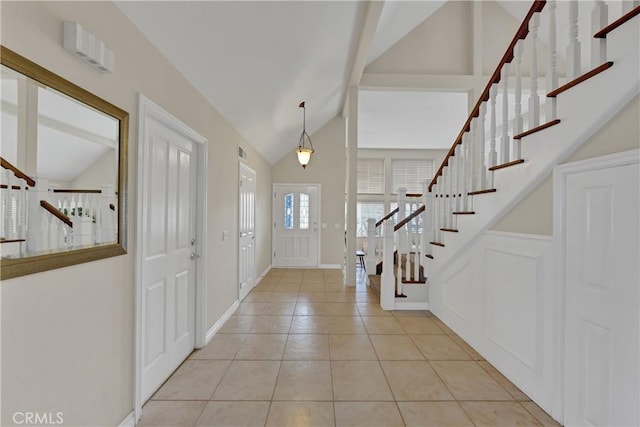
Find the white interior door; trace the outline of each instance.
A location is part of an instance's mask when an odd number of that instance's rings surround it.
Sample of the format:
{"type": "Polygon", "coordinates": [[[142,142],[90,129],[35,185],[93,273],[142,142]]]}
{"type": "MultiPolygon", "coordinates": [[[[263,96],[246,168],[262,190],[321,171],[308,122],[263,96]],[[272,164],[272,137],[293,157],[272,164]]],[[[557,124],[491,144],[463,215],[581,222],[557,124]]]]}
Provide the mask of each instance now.
{"type": "Polygon", "coordinates": [[[145,151],[144,155],[145,175],[139,190],[143,192],[143,201],[139,211],[142,216],[142,239],[138,244],[142,245],[141,278],[142,286],[141,329],[141,356],[142,360],[141,391],[142,402],[148,399],[189,354],[193,350],[195,341],[195,299],[196,191],[196,159],[193,142],[152,117],[147,117],[144,136],[145,151]]]}
{"type": "Polygon", "coordinates": [[[273,215],[274,227],[273,240],[274,244],[273,265],[279,267],[318,267],[318,253],[319,233],[318,229],[320,198],[319,185],[274,184],[274,196],[273,215]]]}
{"type": "Polygon", "coordinates": [[[240,162],[239,173],[239,299],[242,300],[251,290],[255,284],[256,273],[255,270],[255,210],[256,188],[256,175],[254,171],[244,164],[240,162]]]}
{"type": "Polygon", "coordinates": [[[567,176],[565,191],[566,208],[565,212],[565,359],[564,418],[566,426],[623,426],[640,425],[639,403],[640,399],[639,306],[639,261],[640,257],[639,202],[639,166],[635,164],[574,173],[567,176]]]}

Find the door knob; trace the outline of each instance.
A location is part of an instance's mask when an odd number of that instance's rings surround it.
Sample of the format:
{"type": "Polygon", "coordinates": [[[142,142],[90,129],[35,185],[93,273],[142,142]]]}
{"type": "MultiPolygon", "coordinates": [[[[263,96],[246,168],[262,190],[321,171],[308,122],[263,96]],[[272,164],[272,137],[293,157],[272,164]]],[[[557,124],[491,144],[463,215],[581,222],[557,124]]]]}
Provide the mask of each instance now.
{"type": "Polygon", "coordinates": [[[201,256],[195,253],[191,253],[190,258],[192,260],[193,260],[200,257],[201,256]]]}

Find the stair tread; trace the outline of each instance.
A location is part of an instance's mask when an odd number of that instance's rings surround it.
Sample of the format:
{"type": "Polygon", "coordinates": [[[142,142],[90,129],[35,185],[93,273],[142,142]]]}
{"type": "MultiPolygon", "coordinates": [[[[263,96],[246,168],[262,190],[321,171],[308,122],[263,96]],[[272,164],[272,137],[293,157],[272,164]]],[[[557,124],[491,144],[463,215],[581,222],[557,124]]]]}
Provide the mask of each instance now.
{"type": "Polygon", "coordinates": [[[527,136],[540,131],[548,128],[560,123],[561,121],[560,119],[557,119],[550,121],[538,126],[526,131],[514,136],[513,139],[516,140],[521,139],[527,136]]]}
{"type": "Polygon", "coordinates": [[[583,82],[596,75],[610,68],[613,64],[612,60],[605,63],[580,76],[560,87],[554,90],[547,94],[547,97],[555,97],[560,94],[583,82]]]}
{"type": "Polygon", "coordinates": [[[473,195],[477,195],[491,193],[498,191],[495,189],[485,189],[483,190],[478,190],[469,192],[466,194],[473,196],[473,195]]]}
{"type": "Polygon", "coordinates": [[[508,167],[517,165],[525,162],[524,161],[523,159],[519,159],[517,160],[516,160],[505,163],[499,165],[493,166],[489,168],[489,171],[493,171],[508,167]]]}

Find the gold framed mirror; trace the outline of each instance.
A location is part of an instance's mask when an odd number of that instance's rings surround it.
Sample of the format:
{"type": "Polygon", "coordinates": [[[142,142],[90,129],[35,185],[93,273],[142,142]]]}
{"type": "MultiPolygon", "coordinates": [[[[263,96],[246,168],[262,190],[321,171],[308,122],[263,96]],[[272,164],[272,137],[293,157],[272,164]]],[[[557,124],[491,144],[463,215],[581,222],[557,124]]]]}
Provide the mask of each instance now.
{"type": "Polygon", "coordinates": [[[127,112],[53,73],[3,46],[0,46],[2,89],[0,93],[1,104],[0,177],[0,279],[7,279],[119,255],[126,254],[126,226],[128,125],[129,117],[127,112]]]}

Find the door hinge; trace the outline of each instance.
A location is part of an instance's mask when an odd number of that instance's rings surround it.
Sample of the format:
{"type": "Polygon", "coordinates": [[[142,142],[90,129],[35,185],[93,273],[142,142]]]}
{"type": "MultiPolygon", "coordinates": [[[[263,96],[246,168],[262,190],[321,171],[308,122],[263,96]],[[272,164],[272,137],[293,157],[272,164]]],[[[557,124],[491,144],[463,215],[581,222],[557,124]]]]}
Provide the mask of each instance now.
{"type": "Polygon", "coordinates": [[[276,228],[276,222],[274,222],[274,228],[276,228]]]}
{"type": "Polygon", "coordinates": [[[274,250],[273,257],[275,258],[276,257],[276,253],[274,250]]]}
{"type": "Polygon", "coordinates": [[[277,194],[275,191],[274,194],[274,200],[277,196],[277,194]]]}

